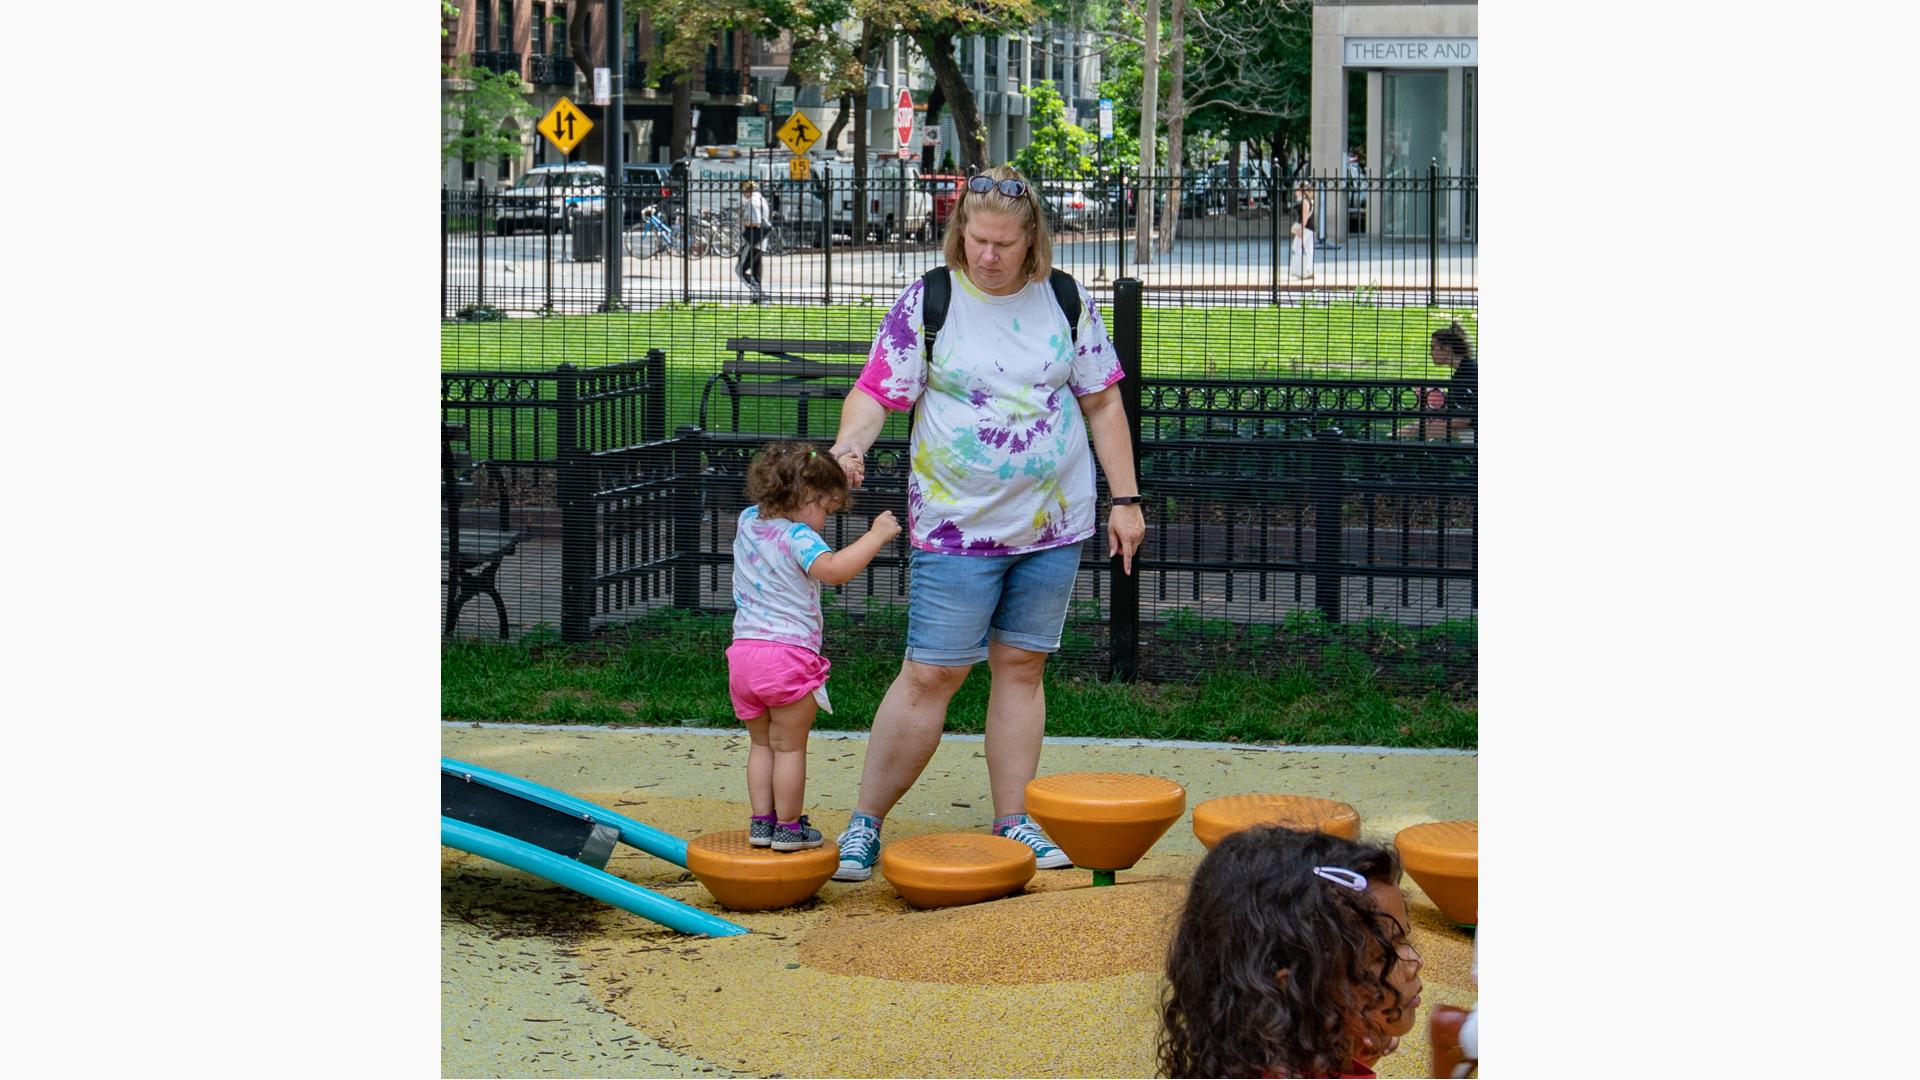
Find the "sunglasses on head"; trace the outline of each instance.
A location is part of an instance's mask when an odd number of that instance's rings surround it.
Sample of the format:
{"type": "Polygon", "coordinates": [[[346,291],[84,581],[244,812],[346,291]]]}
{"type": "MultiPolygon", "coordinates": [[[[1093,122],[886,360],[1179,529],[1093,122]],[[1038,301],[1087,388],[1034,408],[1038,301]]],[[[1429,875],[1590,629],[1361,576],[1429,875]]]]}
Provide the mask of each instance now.
{"type": "Polygon", "coordinates": [[[986,174],[978,174],[967,178],[967,187],[969,191],[979,194],[985,194],[997,189],[1002,195],[1011,198],[1022,198],[1028,191],[1028,185],[1022,180],[1015,178],[1007,178],[996,181],[986,174]]]}

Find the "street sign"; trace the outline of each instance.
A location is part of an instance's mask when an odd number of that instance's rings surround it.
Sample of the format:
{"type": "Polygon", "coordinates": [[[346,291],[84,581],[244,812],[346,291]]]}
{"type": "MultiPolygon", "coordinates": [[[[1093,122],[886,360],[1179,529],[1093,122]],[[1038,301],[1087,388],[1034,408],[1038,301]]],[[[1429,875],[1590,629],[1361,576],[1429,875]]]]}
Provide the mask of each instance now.
{"type": "Polygon", "coordinates": [[[593,72],[594,104],[602,106],[611,104],[611,94],[610,69],[605,67],[595,67],[593,72]]]}
{"type": "Polygon", "coordinates": [[[790,180],[802,181],[810,179],[810,160],[803,156],[794,156],[789,162],[790,180]]]}
{"type": "Polygon", "coordinates": [[[795,87],[782,85],[775,87],[774,103],[776,112],[785,113],[790,112],[795,100],[795,87]]]}
{"type": "Polygon", "coordinates": [[[910,160],[913,155],[911,148],[903,144],[898,150],[897,154],[899,159],[905,161],[910,160]]]}
{"type": "Polygon", "coordinates": [[[1113,138],[1113,104],[1112,99],[1102,98],[1099,103],[1099,130],[1101,139],[1105,140],[1113,138]]]}
{"type": "Polygon", "coordinates": [[[909,90],[901,89],[896,110],[896,128],[899,146],[904,150],[908,146],[912,133],[914,118],[913,104],[909,90]]]}
{"type": "Polygon", "coordinates": [[[737,119],[736,143],[740,145],[753,146],[764,146],[766,142],[766,118],[759,116],[742,116],[737,119]]]}
{"type": "Polygon", "coordinates": [[[563,154],[568,154],[584,139],[594,124],[567,98],[563,96],[537,124],[537,130],[563,154]]]}
{"type": "Polygon", "coordinates": [[[776,135],[795,155],[805,155],[807,151],[820,136],[821,132],[803,112],[797,110],[778,128],[776,135]]]}

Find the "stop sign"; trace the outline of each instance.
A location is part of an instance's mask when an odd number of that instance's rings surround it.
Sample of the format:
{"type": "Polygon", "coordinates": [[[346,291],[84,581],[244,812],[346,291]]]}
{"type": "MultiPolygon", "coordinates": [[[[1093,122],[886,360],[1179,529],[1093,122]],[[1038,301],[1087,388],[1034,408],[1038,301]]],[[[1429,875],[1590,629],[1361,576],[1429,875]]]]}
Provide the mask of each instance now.
{"type": "Polygon", "coordinates": [[[913,127],[913,107],[909,91],[901,89],[899,96],[896,114],[896,127],[899,145],[904,148],[909,144],[913,127]]]}

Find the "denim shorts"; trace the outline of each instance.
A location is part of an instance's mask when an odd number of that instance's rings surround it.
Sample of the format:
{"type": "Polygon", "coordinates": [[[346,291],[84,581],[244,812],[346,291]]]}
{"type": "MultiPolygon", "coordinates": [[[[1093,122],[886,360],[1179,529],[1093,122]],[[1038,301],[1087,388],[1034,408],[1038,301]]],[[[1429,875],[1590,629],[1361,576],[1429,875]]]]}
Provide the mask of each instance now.
{"type": "Polygon", "coordinates": [[[1080,560],[1081,543],[1015,555],[955,555],[915,549],[911,552],[906,660],[937,666],[966,666],[987,659],[989,637],[1016,648],[1039,653],[1058,652],[1068,604],[1080,560]]]}

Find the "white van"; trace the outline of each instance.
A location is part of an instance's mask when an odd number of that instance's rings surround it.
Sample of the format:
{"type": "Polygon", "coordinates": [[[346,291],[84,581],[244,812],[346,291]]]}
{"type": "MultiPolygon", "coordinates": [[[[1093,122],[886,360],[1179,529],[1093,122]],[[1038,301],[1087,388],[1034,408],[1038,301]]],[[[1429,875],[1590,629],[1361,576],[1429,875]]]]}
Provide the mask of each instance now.
{"type": "Polygon", "coordinates": [[[903,233],[922,240],[932,234],[933,202],[931,194],[920,181],[921,175],[917,160],[902,161],[892,157],[875,157],[868,166],[866,187],[856,190],[853,161],[843,158],[818,161],[813,166],[815,177],[824,181],[831,203],[832,228],[837,233],[852,234],[854,198],[864,198],[867,204],[867,220],[869,233],[884,238],[903,233]]]}

